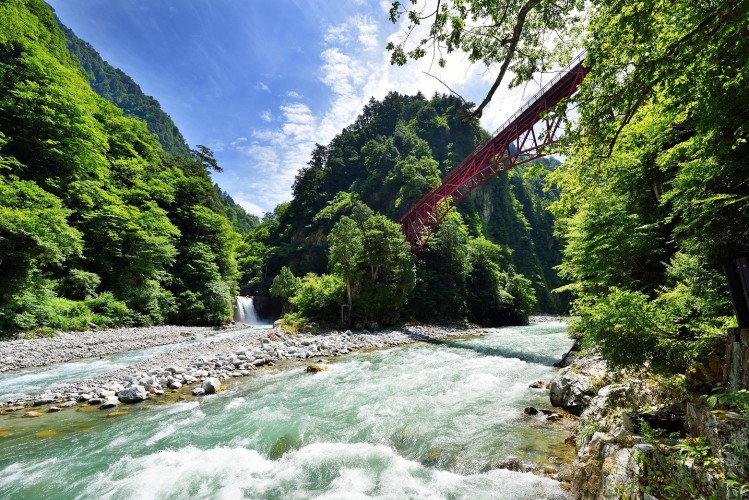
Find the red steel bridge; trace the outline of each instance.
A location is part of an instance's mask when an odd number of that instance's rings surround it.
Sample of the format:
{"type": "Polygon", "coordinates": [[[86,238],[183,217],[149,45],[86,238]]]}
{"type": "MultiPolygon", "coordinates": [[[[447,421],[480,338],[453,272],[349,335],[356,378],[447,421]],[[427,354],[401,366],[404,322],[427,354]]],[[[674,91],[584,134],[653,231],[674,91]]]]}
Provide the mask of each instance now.
{"type": "Polygon", "coordinates": [[[561,71],[511,117],[488,139],[481,144],[459,164],[448,173],[439,185],[411,207],[399,220],[406,238],[412,244],[415,254],[424,248],[429,238],[450,210],[474,189],[500,173],[551,153],[547,146],[558,142],[563,115],[550,116],[546,113],[562,100],[574,94],[578,86],[588,73],[588,69],[583,64],[585,52],[573,59],[569,66],[561,71]]]}

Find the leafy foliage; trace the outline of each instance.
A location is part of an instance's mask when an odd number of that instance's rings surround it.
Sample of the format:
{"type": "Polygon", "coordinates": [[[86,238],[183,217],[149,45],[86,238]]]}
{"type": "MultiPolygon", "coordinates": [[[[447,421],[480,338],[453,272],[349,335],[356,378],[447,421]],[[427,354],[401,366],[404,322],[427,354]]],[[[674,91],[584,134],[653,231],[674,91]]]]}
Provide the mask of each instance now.
{"type": "MultiPolygon", "coordinates": [[[[581,317],[576,329],[588,342],[598,345],[614,365],[650,364],[663,371],[681,371],[711,350],[715,338],[730,322],[730,303],[720,268],[749,253],[749,199],[746,188],[749,177],[747,134],[749,91],[744,83],[749,70],[749,56],[744,48],[749,42],[749,4],[730,0],[715,2],[590,2],[584,6],[579,2],[442,0],[417,7],[404,7],[405,2],[392,2],[391,21],[407,16],[407,37],[389,44],[393,64],[452,51],[463,51],[472,62],[498,66],[497,79],[482,103],[468,116],[479,115],[510,68],[515,73],[511,86],[530,80],[534,71],[547,69],[552,62],[567,62],[571,49],[586,48],[585,65],[591,70],[575,96],[580,120],[565,140],[567,161],[547,178],[559,197],[551,206],[557,218],[557,234],[565,240],[564,260],[558,271],[571,283],[559,289],[577,294],[575,309],[581,317]]],[[[514,258],[517,268],[527,275],[533,263],[514,258]]],[[[477,217],[465,217],[470,228],[477,217]]],[[[538,238],[533,246],[543,248],[538,238]]]]}
{"type": "MultiPolygon", "coordinates": [[[[160,323],[168,320],[189,323],[219,323],[230,319],[232,299],[237,287],[236,250],[240,240],[226,215],[229,204],[210,180],[209,169],[219,169],[209,149],[200,146],[196,151],[188,150],[175,127],[172,134],[179,156],[168,156],[144,122],[130,117],[91,90],[76,57],[71,55],[52,11],[40,0],[10,0],[0,4],[0,241],[2,273],[0,277],[0,331],[30,330],[44,333],[56,329],[88,329],[92,323],[98,326],[160,323]]],[[[136,101],[143,96],[132,81],[119,73],[111,78],[131,89],[136,101]]],[[[90,61],[106,74],[113,72],[88,46],[90,61]]],[[[164,124],[172,123],[152,99],[143,105],[156,113],[164,124]]],[[[112,87],[108,97],[115,101],[122,96],[119,84],[112,87]]],[[[253,220],[236,215],[235,221],[251,227],[253,220]]]]}

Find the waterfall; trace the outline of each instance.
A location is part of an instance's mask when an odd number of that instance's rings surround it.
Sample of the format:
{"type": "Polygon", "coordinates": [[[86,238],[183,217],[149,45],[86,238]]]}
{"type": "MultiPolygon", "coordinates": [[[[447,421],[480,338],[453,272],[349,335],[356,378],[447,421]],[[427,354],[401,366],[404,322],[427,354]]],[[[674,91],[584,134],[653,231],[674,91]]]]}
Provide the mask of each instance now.
{"type": "Polygon", "coordinates": [[[234,321],[254,325],[259,324],[252,297],[237,296],[236,305],[234,317],[234,321]]]}

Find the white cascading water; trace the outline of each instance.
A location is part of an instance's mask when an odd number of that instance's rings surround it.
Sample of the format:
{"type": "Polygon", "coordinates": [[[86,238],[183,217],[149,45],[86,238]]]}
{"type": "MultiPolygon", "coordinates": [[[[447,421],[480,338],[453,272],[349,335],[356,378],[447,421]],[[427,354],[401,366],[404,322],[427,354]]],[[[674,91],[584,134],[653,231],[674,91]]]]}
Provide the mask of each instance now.
{"type": "Polygon", "coordinates": [[[234,321],[252,325],[256,325],[259,324],[252,297],[237,296],[236,305],[234,317],[234,321]]]}

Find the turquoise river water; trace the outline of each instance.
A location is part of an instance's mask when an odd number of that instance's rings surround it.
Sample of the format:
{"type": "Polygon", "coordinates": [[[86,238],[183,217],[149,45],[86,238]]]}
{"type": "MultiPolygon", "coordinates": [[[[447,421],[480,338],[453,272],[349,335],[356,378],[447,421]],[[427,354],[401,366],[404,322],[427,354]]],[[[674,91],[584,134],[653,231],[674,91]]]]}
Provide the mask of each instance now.
{"type": "Polygon", "coordinates": [[[546,462],[564,454],[564,430],[522,413],[525,406],[548,407],[548,392],[527,387],[532,381],[549,380],[555,370],[551,365],[572,345],[562,324],[555,323],[490,330],[488,335],[438,344],[420,344],[351,355],[330,361],[328,372],[309,374],[300,366],[288,366],[231,382],[223,392],[197,400],[185,393],[180,401],[168,404],[152,402],[107,411],[84,406],[38,417],[0,416],[0,498],[58,499],[81,498],[142,499],[220,498],[297,499],[315,498],[334,499],[547,499],[566,498],[566,494],[553,479],[491,467],[512,455],[524,461],[546,462]]]}

